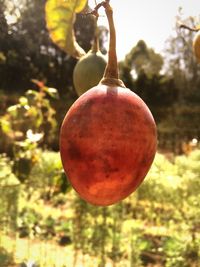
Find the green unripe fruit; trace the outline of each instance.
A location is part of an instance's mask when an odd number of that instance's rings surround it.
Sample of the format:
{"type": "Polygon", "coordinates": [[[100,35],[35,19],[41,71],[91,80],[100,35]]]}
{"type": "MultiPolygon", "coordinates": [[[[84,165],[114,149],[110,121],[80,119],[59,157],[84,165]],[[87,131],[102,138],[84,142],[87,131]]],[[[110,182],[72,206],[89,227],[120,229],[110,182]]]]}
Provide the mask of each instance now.
{"type": "Polygon", "coordinates": [[[102,78],[103,76],[106,65],[106,60],[102,53],[99,51],[95,52],[91,50],[88,53],[79,60],[74,69],[73,76],[73,81],[75,89],[78,95],[79,96],[86,92],[89,89],[97,85],[102,78]]]}

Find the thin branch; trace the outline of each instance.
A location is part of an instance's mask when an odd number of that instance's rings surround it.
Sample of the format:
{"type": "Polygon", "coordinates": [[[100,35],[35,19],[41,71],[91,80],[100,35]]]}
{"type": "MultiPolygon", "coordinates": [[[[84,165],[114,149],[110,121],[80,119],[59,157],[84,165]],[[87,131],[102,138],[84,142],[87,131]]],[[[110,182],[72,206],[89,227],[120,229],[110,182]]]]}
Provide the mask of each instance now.
{"type": "Polygon", "coordinates": [[[183,28],[188,30],[191,31],[196,32],[200,31],[200,28],[198,27],[193,27],[195,28],[191,27],[190,27],[184,24],[179,22],[178,25],[179,23],[179,28],[183,28]]]}
{"type": "Polygon", "coordinates": [[[106,0],[104,1],[103,1],[98,4],[97,3],[95,7],[91,12],[84,14],[87,15],[91,15],[91,14],[97,17],[99,17],[98,10],[102,7],[104,7],[105,9],[105,7],[110,1],[111,0],[106,0]]]}

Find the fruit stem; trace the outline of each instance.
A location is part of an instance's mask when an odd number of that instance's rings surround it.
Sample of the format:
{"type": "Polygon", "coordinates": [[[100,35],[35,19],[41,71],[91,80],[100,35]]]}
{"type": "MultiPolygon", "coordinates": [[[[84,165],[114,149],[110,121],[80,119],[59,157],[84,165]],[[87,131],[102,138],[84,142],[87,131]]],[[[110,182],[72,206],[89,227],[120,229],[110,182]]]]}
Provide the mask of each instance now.
{"type": "Polygon", "coordinates": [[[99,50],[99,41],[98,36],[95,35],[93,41],[92,47],[91,50],[93,53],[97,53],[99,50]]]}
{"type": "Polygon", "coordinates": [[[124,83],[119,79],[119,75],[117,58],[116,49],[116,34],[114,22],[113,17],[113,10],[109,3],[111,1],[109,0],[105,0],[98,4],[92,12],[88,13],[98,17],[98,9],[103,6],[105,9],[105,11],[108,21],[110,33],[109,45],[108,58],[108,62],[102,79],[99,84],[102,84],[110,86],[116,86],[125,87],[124,83]]]}
{"type": "Polygon", "coordinates": [[[108,20],[110,34],[109,45],[108,57],[108,61],[102,80],[99,82],[102,84],[110,86],[114,86],[125,87],[124,83],[119,79],[119,75],[117,58],[116,49],[116,34],[114,22],[113,17],[113,10],[109,3],[109,0],[105,1],[104,1],[102,5],[104,6],[106,15],[108,20]]]}
{"type": "Polygon", "coordinates": [[[113,17],[113,10],[108,1],[107,0],[104,4],[104,6],[106,14],[108,21],[110,33],[109,47],[108,58],[108,63],[105,70],[104,74],[104,78],[112,78],[117,79],[119,78],[118,69],[117,59],[116,48],[116,34],[113,17]]]}
{"type": "Polygon", "coordinates": [[[99,34],[97,26],[98,16],[96,18],[95,28],[95,32],[93,40],[93,42],[91,50],[93,53],[97,53],[99,50],[99,34]]]}

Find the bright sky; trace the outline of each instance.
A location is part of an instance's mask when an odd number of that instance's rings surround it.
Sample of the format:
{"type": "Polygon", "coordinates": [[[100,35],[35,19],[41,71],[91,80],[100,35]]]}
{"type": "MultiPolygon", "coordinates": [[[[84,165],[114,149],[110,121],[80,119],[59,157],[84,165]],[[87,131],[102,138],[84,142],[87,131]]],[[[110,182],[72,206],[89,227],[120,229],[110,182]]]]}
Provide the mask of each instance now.
{"type": "MultiPolygon", "coordinates": [[[[160,0],[110,0],[110,3],[113,8],[114,12],[114,17],[117,35],[117,52],[119,61],[124,58],[124,57],[139,40],[143,39],[149,47],[151,47],[157,52],[162,53],[165,46],[165,42],[169,36],[173,35],[173,29],[175,25],[175,17],[178,13],[179,7],[182,7],[182,19],[186,18],[190,16],[196,16],[200,18],[200,0],[167,0],[169,1],[160,0]]],[[[101,17],[99,20],[99,24],[108,25],[105,17],[101,17]]],[[[95,0],[90,0],[91,5],[89,6],[94,7],[95,0]]],[[[98,3],[102,0],[98,0],[97,3],[98,3]]]]}

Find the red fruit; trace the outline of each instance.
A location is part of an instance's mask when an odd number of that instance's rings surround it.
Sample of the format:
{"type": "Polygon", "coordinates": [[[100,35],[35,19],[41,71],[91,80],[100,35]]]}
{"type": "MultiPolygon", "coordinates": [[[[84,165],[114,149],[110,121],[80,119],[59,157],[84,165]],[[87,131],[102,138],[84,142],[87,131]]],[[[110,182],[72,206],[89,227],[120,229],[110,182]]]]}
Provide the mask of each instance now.
{"type": "Polygon", "coordinates": [[[123,82],[118,79],[118,72],[115,45],[115,32],[112,15],[112,9],[107,1],[103,1],[110,28],[110,42],[108,63],[105,72],[104,77],[99,84],[80,96],[77,100],[71,107],[66,115],[61,128],[60,139],[60,151],[64,169],[72,185],[81,197],[92,204],[106,206],[117,202],[123,199],[133,192],[140,184],[146,175],[152,163],[156,152],[157,140],[155,123],[150,111],[142,99],[124,86],[123,82]]]}
{"type": "Polygon", "coordinates": [[[123,199],[133,192],[143,180],[147,173],[153,160],[156,150],[156,127],[152,116],[149,110],[143,101],[135,94],[128,89],[115,86],[98,85],[80,97],[71,107],[64,120],[61,130],[60,142],[62,162],[65,170],[72,185],[82,198],[93,204],[100,205],[110,205],[123,199]]]}

